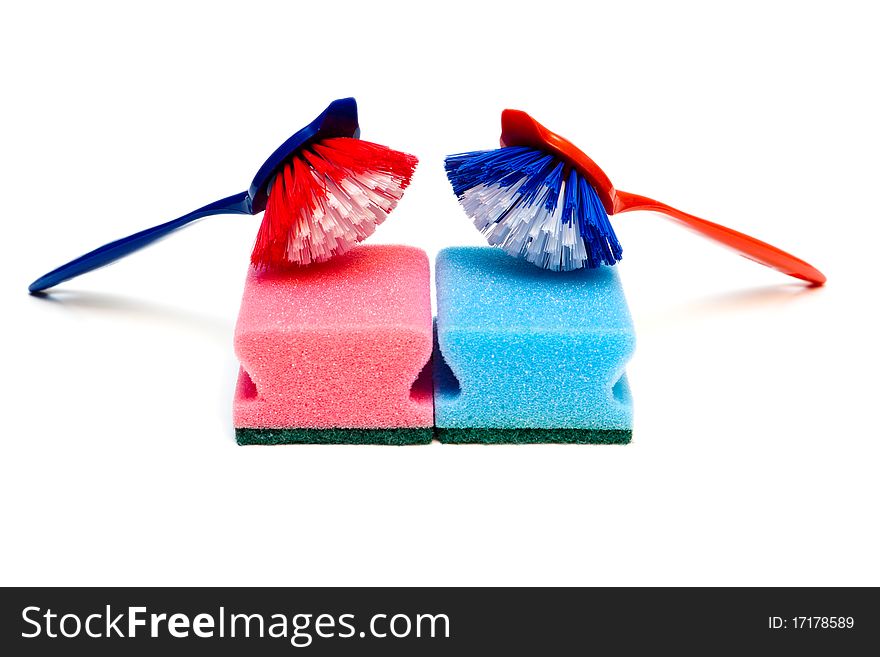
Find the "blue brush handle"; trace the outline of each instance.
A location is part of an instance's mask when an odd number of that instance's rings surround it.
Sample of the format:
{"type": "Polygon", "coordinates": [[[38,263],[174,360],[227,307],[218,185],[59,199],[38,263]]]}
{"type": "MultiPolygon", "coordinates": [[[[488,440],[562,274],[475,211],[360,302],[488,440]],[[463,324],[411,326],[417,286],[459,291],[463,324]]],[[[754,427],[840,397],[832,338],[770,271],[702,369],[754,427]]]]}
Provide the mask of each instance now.
{"type": "Polygon", "coordinates": [[[221,214],[253,214],[251,199],[247,191],[214,202],[176,219],[147,229],[104,245],[57,268],[39,278],[29,285],[29,292],[34,293],[39,292],[65,281],[114,262],[159,240],[172,232],[206,216],[221,214]]]}

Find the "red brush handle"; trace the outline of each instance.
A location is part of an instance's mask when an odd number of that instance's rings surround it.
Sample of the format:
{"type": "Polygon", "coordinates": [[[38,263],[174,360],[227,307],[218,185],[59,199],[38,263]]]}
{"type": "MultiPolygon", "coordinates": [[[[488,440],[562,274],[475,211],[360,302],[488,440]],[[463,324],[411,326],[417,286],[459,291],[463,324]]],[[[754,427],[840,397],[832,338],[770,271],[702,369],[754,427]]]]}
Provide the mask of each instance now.
{"type": "Polygon", "coordinates": [[[637,210],[647,210],[660,213],[704,236],[727,246],[746,258],[817,286],[825,283],[826,277],[812,265],[780,249],[748,235],[684,212],[658,201],[639,195],[616,190],[614,214],[637,210]]]}
{"type": "Polygon", "coordinates": [[[814,285],[823,285],[827,278],[814,267],[802,260],[769,244],[729,228],[707,221],[646,197],[616,190],[608,177],[595,162],[568,140],[554,133],[539,123],[525,112],[507,109],[502,114],[501,146],[527,146],[550,152],[571,163],[592,184],[609,215],[636,210],[648,210],[658,212],[715,241],[722,243],[747,258],[791,276],[807,281],[814,285]]]}

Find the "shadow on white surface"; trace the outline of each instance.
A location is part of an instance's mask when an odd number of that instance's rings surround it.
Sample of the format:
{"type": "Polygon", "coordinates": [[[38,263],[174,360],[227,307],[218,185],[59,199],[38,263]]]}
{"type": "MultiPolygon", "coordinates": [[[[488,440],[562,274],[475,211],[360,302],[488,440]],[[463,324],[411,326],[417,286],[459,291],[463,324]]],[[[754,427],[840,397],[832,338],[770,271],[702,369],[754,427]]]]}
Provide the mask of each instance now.
{"type": "Polygon", "coordinates": [[[209,403],[215,406],[217,416],[224,428],[224,438],[234,443],[234,433],[231,421],[231,403],[239,368],[238,362],[232,352],[233,320],[198,312],[177,306],[142,300],[122,295],[66,289],[32,295],[38,303],[56,308],[59,313],[84,313],[93,316],[105,316],[114,320],[131,320],[140,324],[158,324],[176,331],[183,330],[198,336],[198,341],[208,348],[206,359],[211,360],[223,355],[222,373],[215,382],[216,392],[209,403]]]}
{"type": "Polygon", "coordinates": [[[778,308],[822,294],[826,288],[811,286],[799,283],[786,283],[732,291],[710,295],[657,311],[650,311],[643,315],[639,324],[646,327],[660,327],[700,319],[722,315],[743,313],[752,310],[778,308]]]}
{"type": "Polygon", "coordinates": [[[61,290],[48,293],[39,293],[30,295],[44,303],[56,304],[60,309],[80,310],[132,319],[146,319],[175,325],[207,335],[225,345],[230,343],[234,325],[229,320],[200,313],[180,307],[141,300],[120,295],[74,290],[61,290]]]}

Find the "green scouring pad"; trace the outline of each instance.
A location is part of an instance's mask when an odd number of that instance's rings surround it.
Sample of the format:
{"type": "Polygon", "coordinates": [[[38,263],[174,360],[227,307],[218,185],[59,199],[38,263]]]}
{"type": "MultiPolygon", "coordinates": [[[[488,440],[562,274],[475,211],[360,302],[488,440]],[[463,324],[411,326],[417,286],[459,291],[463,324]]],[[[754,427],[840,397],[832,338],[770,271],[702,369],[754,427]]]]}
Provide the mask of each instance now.
{"type": "Polygon", "coordinates": [[[353,428],[315,429],[298,428],[270,429],[236,428],[235,434],[238,445],[326,444],[364,444],[393,445],[397,446],[427,444],[433,439],[433,429],[430,427],[420,428],[362,429],[353,428]]]}
{"type": "Polygon", "coordinates": [[[438,427],[435,431],[438,439],[443,443],[458,444],[519,444],[542,443],[575,444],[628,444],[631,440],[632,434],[631,430],[597,430],[570,428],[566,429],[496,428],[444,428],[438,427]]]}

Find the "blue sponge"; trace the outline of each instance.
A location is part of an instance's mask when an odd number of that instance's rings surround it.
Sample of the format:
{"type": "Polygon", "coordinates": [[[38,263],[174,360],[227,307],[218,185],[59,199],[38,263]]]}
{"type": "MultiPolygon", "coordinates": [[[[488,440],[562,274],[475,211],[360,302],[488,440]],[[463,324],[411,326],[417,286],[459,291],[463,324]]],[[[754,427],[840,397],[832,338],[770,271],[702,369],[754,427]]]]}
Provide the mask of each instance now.
{"type": "Polygon", "coordinates": [[[435,362],[435,425],[441,442],[543,442],[626,443],[631,440],[632,400],[624,371],[635,347],[634,328],[615,267],[559,272],[545,271],[523,260],[512,258],[497,248],[448,248],[439,253],[436,263],[437,306],[435,362]]]}

